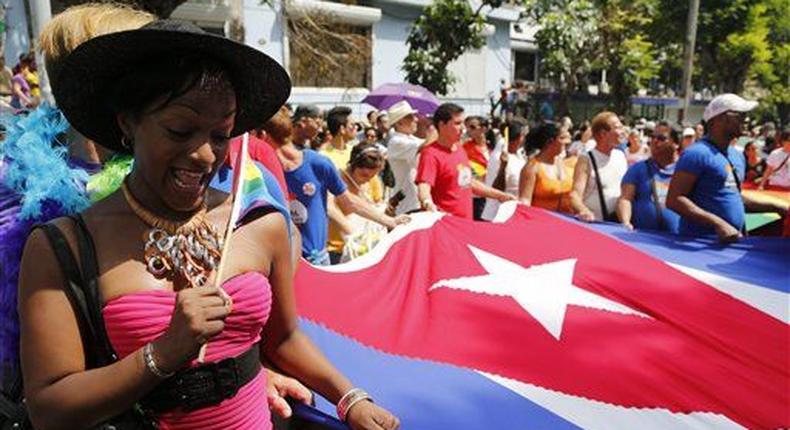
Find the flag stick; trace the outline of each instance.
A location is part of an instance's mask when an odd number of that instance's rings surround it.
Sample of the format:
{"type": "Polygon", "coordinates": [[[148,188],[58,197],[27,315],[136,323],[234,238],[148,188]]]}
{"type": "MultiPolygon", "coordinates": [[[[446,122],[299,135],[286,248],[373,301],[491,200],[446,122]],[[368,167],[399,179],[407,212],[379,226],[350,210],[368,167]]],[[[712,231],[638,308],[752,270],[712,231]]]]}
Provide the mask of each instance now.
{"type": "MultiPolygon", "coordinates": [[[[231,236],[241,211],[241,189],[243,186],[243,171],[248,152],[248,146],[249,136],[246,132],[243,136],[241,148],[234,167],[234,178],[232,194],[232,208],[225,232],[220,259],[215,278],[215,285],[225,297],[228,301],[230,299],[229,295],[222,289],[222,278],[226,265],[227,256],[229,252],[231,236]]],[[[201,346],[197,359],[198,363],[204,364],[208,341],[201,346]]]]}

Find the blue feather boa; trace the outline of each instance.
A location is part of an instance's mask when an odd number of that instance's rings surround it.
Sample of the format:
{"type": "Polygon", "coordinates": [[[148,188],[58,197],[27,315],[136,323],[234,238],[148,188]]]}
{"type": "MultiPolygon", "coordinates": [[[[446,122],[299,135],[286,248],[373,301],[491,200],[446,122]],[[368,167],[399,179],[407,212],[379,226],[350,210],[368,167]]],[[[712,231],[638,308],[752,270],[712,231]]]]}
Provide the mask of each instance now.
{"type": "Polygon", "coordinates": [[[61,216],[76,213],[88,207],[90,203],[85,187],[89,175],[83,170],[70,167],[67,161],[67,147],[61,144],[58,139],[70,126],[60,111],[48,105],[43,105],[26,116],[0,118],[6,128],[6,138],[0,144],[0,269],[0,351],[0,364],[14,366],[18,356],[19,322],[16,308],[19,267],[25,242],[32,226],[61,216]]]}

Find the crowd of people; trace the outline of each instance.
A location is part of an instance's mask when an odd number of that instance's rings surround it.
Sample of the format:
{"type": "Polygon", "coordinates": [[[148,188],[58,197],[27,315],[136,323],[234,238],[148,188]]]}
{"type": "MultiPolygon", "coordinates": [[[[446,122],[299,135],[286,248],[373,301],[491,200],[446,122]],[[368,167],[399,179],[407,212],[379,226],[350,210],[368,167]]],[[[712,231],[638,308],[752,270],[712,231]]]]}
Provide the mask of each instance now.
{"type": "Polygon", "coordinates": [[[5,63],[5,58],[0,55],[0,108],[13,109],[29,109],[34,108],[40,103],[41,95],[38,72],[34,53],[31,52],[20,55],[18,62],[13,68],[9,68],[5,63]]]}
{"type": "Polygon", "coordinates": [[[787,208],[774,202],[757,201],[741,194],[743,187],[790,191],[790,130],[777,131],[770,122],[756,129],[744,130],[746,115],[757,104],[728,93],[712,100],[705,111],[704,125],[680,128],[665,121],[636,121],[629,127],[613,112],[603,112],[574,128],[570,118],[531,124],[518,116],[492,127],[493,119],[464,114],[462,107],[451,103],[440,105],[432,115],[423,115],[403,100],[383,111],[371,110],[365,118],[355,121],[349,107],[337,106],[324,113],[315,105],[300,105],[293,114],[287,106],[261,130],[255,145],[281,147],[283,143],[300,142],[288,151],[302,155],[294,162],[275,149],[282,162],[266,165],[274,171],[282,170],[287,180],[282,190],[290,196],[292,217],[304,236],[303,256],[315,264],[338,263],[362,254],[381,237],[385,229],[408,221],[407,215],[419,211],[439,211],[465,218],[488,221],[494,219],[500,203],[510,200],[574,216],[584,221],[615,221],[630,229],[662,231],[687,236],[716,235],[723,241],[733,241],[745,233],[745,211],[786,213],[787,208]],[[298,176],[301,157],[311,166],[323,158],[322,175],[298,176]],[[267,129],[284,126],[287,131],[274,137],[267,129]],[[321,199],[316,207],[306,189],[321,199]],[[373,223],[353,222],[360,215],[373,223]],[[348,192],[358,199],[351,202],[343,196],[348,192]]]}

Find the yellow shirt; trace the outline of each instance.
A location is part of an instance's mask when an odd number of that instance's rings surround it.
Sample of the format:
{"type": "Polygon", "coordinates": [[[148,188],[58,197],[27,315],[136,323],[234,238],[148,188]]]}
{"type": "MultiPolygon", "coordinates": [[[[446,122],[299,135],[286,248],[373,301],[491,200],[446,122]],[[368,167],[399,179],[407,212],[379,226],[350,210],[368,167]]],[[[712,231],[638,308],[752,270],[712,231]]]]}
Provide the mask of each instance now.
{"type": "Polygon", "coordinates": [[[36,98],[39,98],[41,95],[39,84],[39,79],[38,74],[29,70],[27,70],[22,73],[24,78],[28,83],[30,87],[30,95],[36,98]]]}
{"type": "MultiPolygon", "coordinates": [[[[384,186],[379,176],[374,176],[369,182],[360,186],[360,190],[354,194],[360,196],[365,196],[369,202],[378,207],[384,201],[384,186]]],[[[333,252],[341,253],[345,244],[341,232],[341,228],[337,223],[330,219],[329,224],[328,251],[333,252]]],[[[349,191],[352,192],[353,183],[351,185],[346,173],[341,173],[341,177],[349,186],[349,191]]],[[[355,213],[350,215],[350,217],[356,217],[355,213]]]]}
{"type": "Polygon", "coordinates": [[[325,148],[320,151],[320,153],[328,157],[333,163],[338,170],[345,170],[349,162],[352,148],[352,146],[347,144],[344,150],[340,150],[336,149],[330,142],[325,148]]]}

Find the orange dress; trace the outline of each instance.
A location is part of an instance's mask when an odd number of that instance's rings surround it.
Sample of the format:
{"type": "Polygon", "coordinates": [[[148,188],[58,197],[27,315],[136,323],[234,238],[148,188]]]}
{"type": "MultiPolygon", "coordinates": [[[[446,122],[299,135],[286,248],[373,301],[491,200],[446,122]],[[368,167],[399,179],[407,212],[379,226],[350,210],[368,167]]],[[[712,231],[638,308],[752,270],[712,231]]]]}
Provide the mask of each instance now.
{"type": "Polygon", "coordinates": [[[570,198],[570,194],[573,184],[573,170],[565,163],[561,163],[563,170],[563,179],[559,180],[549,176],[545,171],[543,166],[537,159],[533,159],[529,163],[538,163],[534,190],[532,195],[531,206],[540,207],[545,209],[567,213],[572,213],[570,198]]]}

